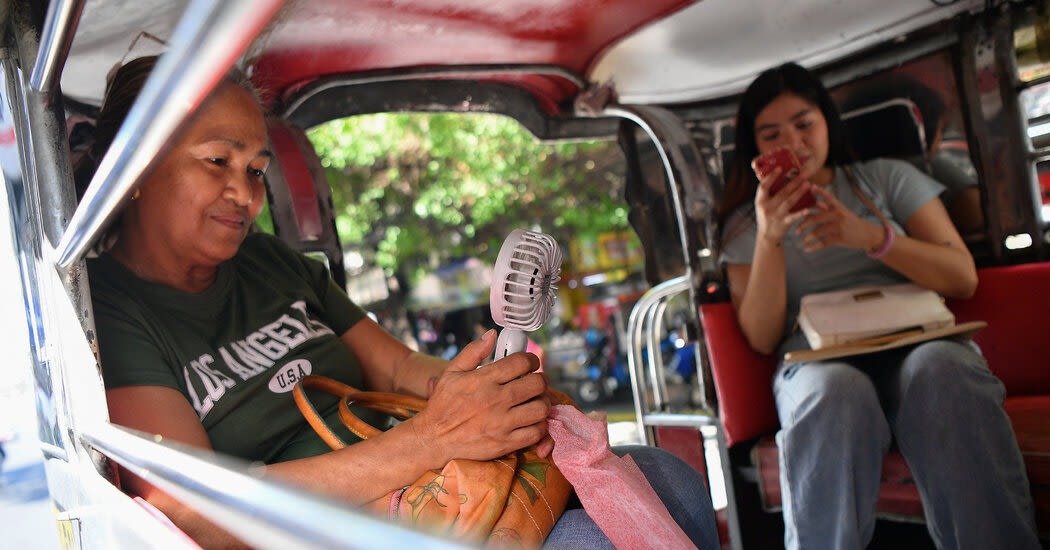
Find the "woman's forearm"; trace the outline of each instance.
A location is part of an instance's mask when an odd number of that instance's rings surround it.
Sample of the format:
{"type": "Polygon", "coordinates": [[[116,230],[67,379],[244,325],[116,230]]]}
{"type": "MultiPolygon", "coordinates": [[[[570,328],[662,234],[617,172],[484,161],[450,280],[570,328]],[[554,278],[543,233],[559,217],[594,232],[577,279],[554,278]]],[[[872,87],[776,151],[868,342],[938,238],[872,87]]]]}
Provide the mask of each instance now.
{"type": "Polygon", "coordinates": [[[786,314],[786,272],[782,240],[776,242],[760,239],[756,243],[755,251],[743,295],[740,299],[737,311],[738,321],[751,347],[758,352],[768,354],[774,351],[782,336],[786,314]]]}
{"type": "Polygon", "coordinates": [[[366,318],[344,333],[340,337],[357,359],[367,390],[402,393],[428,398],[428,390],[433,388],[434,380],[441,375],[447,364],[445,360],[413,351],[372,321],[366,318]]]}
{"type": "MultiPolygon", "coordinates": [[[[916,283],[950,297],[965,298],[971,297],[977,287],[977,274],[972,256],[953,225],[941,201],[936,199],[929,201],[912,214],[903,227],[907,235],[896,235],[881,259],[885,264],[916,283]]],[[[863,246],[869,249],[881,249],[887,246],[884,230],[880,227],[870,227],[871,233],[863,246]]]]}
{"type": "Polygon", "coordinates": [[[392,384],[394,392],[418,396],[426,398],[433,390],[437,380],[445,370],[448,362],[443,359],[419,352],[414,352],[399,360],[393,369],[392,384]]]}
{"type": "Polygon", "coordinates": [[[361,441],[342,449],[312,457],[274,464],[263,467],[265,474],[347,502],[352,505],[360,505],[385,495],[412,482],[427,470],[443,467],[451,458],[441,454],[437,446],[429,444],[417,436],[412,418],[376,437],[361,441]]]}
{"type": "MultiPolygon", "coordinates": [[[[432,447],[415,436],[409,420],[377,437],[351,445],[343,449],[308,458],[260,467],[263,474],[348,503],[352,506],[362,505],[411,483],[428,469],[442,467],[447,460],[437,456],[432,447]],[[394,455],[398,460],[389,460],[394,455]]],[[[126,485],[162,512],[202,547],[232,549],[250,547],[192,508],[139,478],[125,472],[123,477],[126,485]]]]}
{"type": "Polygon", "coordinates": [[[967,251],[961,250],[949,243],[936,244],[898,235],[890,250],[880,259],[887,265],[916,283],[946,296],[956,298],[968,298],[975,292],[977,284],[977,275],[972,257],[967,251]]]}

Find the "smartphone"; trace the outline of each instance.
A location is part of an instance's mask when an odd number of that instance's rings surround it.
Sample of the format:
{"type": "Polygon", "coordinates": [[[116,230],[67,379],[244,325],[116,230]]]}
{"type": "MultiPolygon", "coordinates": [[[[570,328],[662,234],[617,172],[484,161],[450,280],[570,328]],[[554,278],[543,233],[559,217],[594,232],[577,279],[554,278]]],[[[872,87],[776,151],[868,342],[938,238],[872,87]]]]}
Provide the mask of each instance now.
{"type": "MultiPolygon", "coordinates": [[[[770,188],[770,196],[775,195],[789,181],[801,173],[801,166],[792,151],[786,147],[782,147],[753,159],[751,165],[757,176],[762,179],[776,168],[781,168],[781,173],[770,188]]],[[[807,192],[791,207],[790,212],[795,212],[812,207],[816,201],[811,192],[807,192]]]]}

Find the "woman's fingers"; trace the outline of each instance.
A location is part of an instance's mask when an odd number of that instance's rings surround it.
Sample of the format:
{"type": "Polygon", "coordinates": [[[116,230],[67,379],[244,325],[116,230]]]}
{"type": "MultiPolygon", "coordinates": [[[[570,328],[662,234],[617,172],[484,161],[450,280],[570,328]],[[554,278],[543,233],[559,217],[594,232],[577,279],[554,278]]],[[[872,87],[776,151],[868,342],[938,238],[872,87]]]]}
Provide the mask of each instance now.
{"type": "Polygon", "coordinates": [[[841,236],[841,232],[840,227],[828,224],[819,225],[807,234],[803,241],[804,250],[808,252],[818,250],[837,243],[841,236]]]}
{"type": "MultiPolygon", "coordinates": [[[[517,352],[490,364],[479,370],[484,374],[490,377],[499,384],[504,384],[538,370],[540,366],[538,357],[531,353],[523,352],[517,352]]],[[[546,380],[544,376],[537,373],[540,378],[546,380]]]]}
{"type": "Polygon", "coordinates": [[[788,214],[784,219],[786,226],[789,227],[793,225],[797,222],[805,223],[808,219],[812,217],[812,213],[810,209],[805,209],[792,213],[788,214]]]}
{"type": "Polygon", "coordinates": [[[806,214],[801,222],[795,228],[796,235],[800,235],[812,233],[812,228],[819,227],[831,224],[835,224],[841,217],[840,209],[841,205],[834,196],[823,188],[811,184],[808,189],[819,199],[813,206],[806,210],[806,214]]]}
{"type": "Polygon", "coordinates": [[[777,240],[781,239],[795,219],[790,212],[791,206],[795,204],[801,196],[800,189],[805,189],[803,181],[796,177],[772,195],[770,192],[774,183],[778,178],[780,173],[779,167],[760,181],[755,200],[755,207],[758,218],[759,230],[768,237],[777,240]]]}
{"type": "Polygon", "coordinates": [[[807,232],[812,227],[833,222],[834,213],[829,210],[815,209],[811,209],[806,214],[801,222],[795,228],[796,235],[801,235],[807,232]]]}
{"type": "Polygon", "coordinates": [[[489,358],[493,352],[496,338],[495,335],[496,330],[490,329],[479,339],[468,343],[461,352],[449,362],[446,371],[469,371],[473,370],[489,358]]]}
{"type": "MultiPolygon", "coordinates": [[[[811,208],[791,214],[783,215],[778,219],[785,229],[793,225],[795,234],[803,237],[802,241],[803,249],[807,252],[813,252],[833,245],[861,249],[867,248],[872,239],[870,233],[880,226],[863,219],[844,205],[829,190],[808,184],[805,188],[797,189],[787,198],[791,200],[791,204],[807,190],[812,191],[818,200],[811,208]]],[[[784,208],[783,204],[778,203],[777,208],[784,208]]]]}
{"type": "Polygon", "coordinates": [[[447,456],[487,460],[535,443],[546,433],[545,420],[552,404],[547,396],[548,382],[546,376],[537,372],[539,361],[534,354],[516,353],[480,368],[469,366],[491,352],[494,339],[487,333],[482,339],[469,345],[450,364],[424,410],[414,419],[429,441],[445,450],[447,456]]]}
{"type": "Polygon", "coordinates": [[[764,197],[770,196],[770,189],[773,184],[779,177],[782,172],[782,168],[777,167],[764,178],[761,178],[755,195],[761,195],[764,197]]]}
{"type": "Polygon", "coordinates": [[[804,235],[803,246],[808,252],[834,243],[829,239],[836,234],[841,234],[841,215],[833,210],[828,210],[809,215],[795,229],[796,235],[804,235]],[[820,245],[813,249],[816,244],[820,245]]]}
{"type": "Polygon", "coordinates": [[[761,202],[767,205],[769,210],[778,212],[782,215],[786,213],[790,207],[795,204],[805,190],[807,182],[801,178],[795,177],[787,181],[780,189],[773,191],[773,186],[781,173],[781,169],[777,168],[766,177],[760,181],[759,191],[762,195],[761,202]]]}
{"type": "Polygon", "coordinates": [[[871,232],[880,227],[879,223],[873,223],[862,218],[855,212],[846,207],[831,193],[825,189],[814,188],[821,200],[817,203],[819,207],[823,202],[825,213],[821,216],[814,216],[812,220],[807,220],[808,224],[800,224],[799,234],[805,232],[811,224],[814,228],[821,227],[821,231],[811,230],[805,241],[807,251],[817,250],[830,245],[836,245],[850,248],[865,249],[870,245],[871,237],[871,232]]]}
{"type": "Polygon", "coordinates": [[[839,204],[839,202],[833,193],[829,192],[826,188],[814,185],[812,186],[812,190],[818,197],[823,199],[825,203],[831,205],[835,205],[839,204]]]}
{"type": "Polygon", "coordinates": [[[549,457],[554,447],[554,441],[549,435],[545,435],[537,445],[537,455],[541,458],[545,458],[549,457]]]}
{"type": "Polygon", "coordinates": [[[507,382],[503,385],[510,403],[515,404],[521,403],[537,397],[543,397],[548,387],[546,380],[539,374],[531,373],[507,382]]]}
{"type": "Polygon", "coordinates": [[[784,202],[787,206],[789,211],[808,193],[810,193],[813,185],[806,180],[799,180],[788,185],[782,192],[785,193],[784,202]]]}
{"type": "MultiPolygon", "coordinates": [[[[546,419],[542,421],[515,429],[509,436],[511,440],[502,453],[495,456],[500,456],[543,441],[545,438],[549,439],[546,419]]],[[[551,440],[549,446],[553,450],[553,440],[551,440]]]]}

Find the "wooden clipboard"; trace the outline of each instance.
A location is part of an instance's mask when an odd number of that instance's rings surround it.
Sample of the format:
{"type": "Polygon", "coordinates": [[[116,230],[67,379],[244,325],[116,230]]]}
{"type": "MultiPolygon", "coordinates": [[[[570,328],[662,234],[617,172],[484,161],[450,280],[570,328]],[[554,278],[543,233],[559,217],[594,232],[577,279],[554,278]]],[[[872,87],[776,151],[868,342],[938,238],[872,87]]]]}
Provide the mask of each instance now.
{"type": "Polygon", "coordinates": [[[785,354],[783,361],[786,364],[821,360],[872,353],[906,346],[930,340],[951,336],[959,336],[968,337],[972,336],[987,326],[987,321],[973,321],[923,332],[913,332],[889,335],[846,344],[841,344],[814,350],[801,350],[785,354]]]}

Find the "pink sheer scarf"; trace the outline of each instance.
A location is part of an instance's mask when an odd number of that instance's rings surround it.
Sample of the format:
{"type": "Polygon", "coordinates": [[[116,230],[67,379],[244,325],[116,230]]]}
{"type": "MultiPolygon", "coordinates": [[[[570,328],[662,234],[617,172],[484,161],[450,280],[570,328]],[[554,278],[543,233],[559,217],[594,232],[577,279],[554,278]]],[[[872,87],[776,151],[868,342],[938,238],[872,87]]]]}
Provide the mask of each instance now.
{"type": "Polygon", "coordinates": [[[647,549],[660,550],[696,548],[670,515],[642,472],[630,456],[619,457],[611,452],[604,413],[600,413],[600,418],[591,418],[572,406],[558,405],[553,407],[548,418],[549,433],[555,442],[553,457],[555,463],[574,488],[585,510],[618,549],[647,549]]]}

